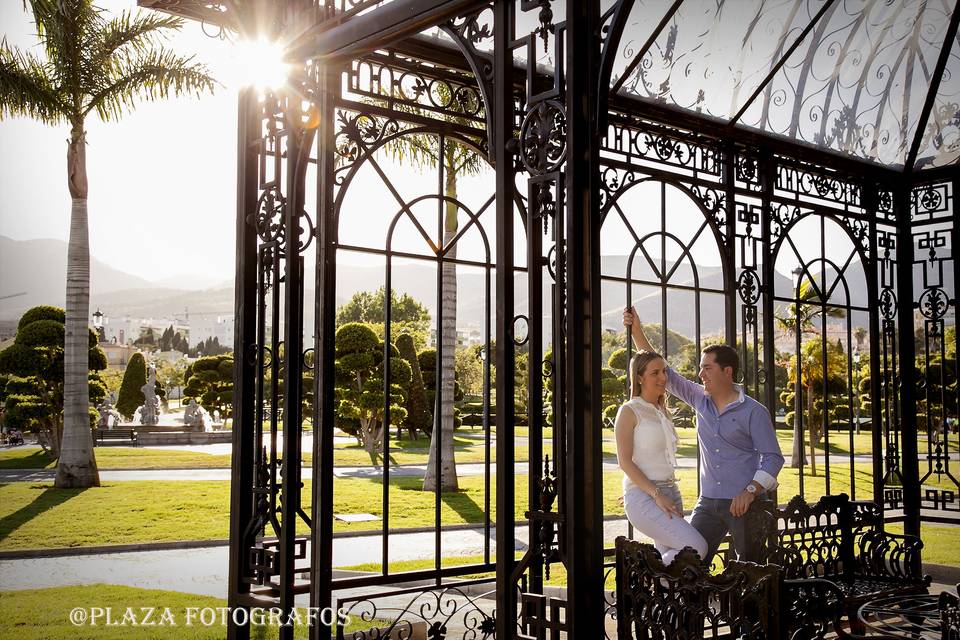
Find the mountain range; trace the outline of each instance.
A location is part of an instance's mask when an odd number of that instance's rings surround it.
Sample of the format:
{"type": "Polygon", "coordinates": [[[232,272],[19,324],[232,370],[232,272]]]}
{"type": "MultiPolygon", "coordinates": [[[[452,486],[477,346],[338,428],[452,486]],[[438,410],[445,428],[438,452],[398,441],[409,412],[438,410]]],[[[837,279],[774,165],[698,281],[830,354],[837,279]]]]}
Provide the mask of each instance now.
{"type": "MultiPolygon", "coordinates": [[[[230,316],[233,312],[234,287],[232,281],[218,281],[202,274],[193,274],[163,281],[150,281],[112,267],[91,257],[91,310],[99,308],[107,317],[166,318],[205,315],[230,316]]],[[[0,236],[0,320],[16,320],[26,309],[39,304],[63,305],[66,264],[66,243],[59,240],[34,240],[20,241],[0,236]]],[[[721,293],[703,293],[698,319],[693,292],[672,289],[668,294],[666,309],[668,327],[686,336],[718,334],[723,330],[723,299],[721,293]]],[[[392,286],[418,300],[432,313],[436,306],[437,274],[433,264],[408,262],[393,264],[392,286]]],[[[458,271],[458,323],[465,328],[482,328],[486,301],[483,295],[485,276],[481,269],[461,267],[458,271]]],[[[384,283],[384,266],[355,266],[344,263],[338,267],[337,304],[342,304],[358,291],[375,290],[384,283]]],[[[626,296],[624,283],[604,280],[601,290],[603,328],[619,329],[626,296]]],[[[697,266],[696,278],[689,264],[681,263],[670,280],[673,284],[691,286],[696,282],[703,289],[724,290],[720,266],[697,266]]],[[[635,286],[632,300],[645,320],[659,323],[664,307],[659,288],[635,286]]],[[[603,275],[623,278],[626,274],[627,256],[602,256],[601,267],[603,275]]],[[[515,280],[517,314],[525,313],[527,306],[527,288],[524,273],[518,273],[515,280]]],[[[309,279],[305,295],[305,326],[312,328],[315,294],[309,279]]],[[[788,295],[792,288],[790,279],[777,272],[775,286],[778,295],[788,295]]],[[[866,306],[864,286],[851,286],[851,303],[866,306]]],[[[847,275],[850,283],[862,282],[862,267],[854,262],[847,275]]],[[[545,276],[543,303],[545,310],[550,306],[549,277],[545,276]]],[[[496,304],[493,294],[495,272],[490,270],[491,313],[495,312],[496,304]]],[[[305,265],[306,273],[313,273],[312,256],[305,265]]],[[[648,266],[645,272],[636,271],[633,276],[650,277],[648,266]]],[[[952,278],[946,285],[952,290],[952,278]]]]}

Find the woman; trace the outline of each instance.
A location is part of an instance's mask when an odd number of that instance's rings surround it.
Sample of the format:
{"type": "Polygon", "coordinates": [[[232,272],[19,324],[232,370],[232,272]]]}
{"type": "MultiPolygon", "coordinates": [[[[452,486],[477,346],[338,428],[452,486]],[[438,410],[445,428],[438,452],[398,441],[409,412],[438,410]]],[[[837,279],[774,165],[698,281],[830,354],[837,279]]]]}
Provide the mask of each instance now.
{"type": "Polygon", "coordinates": [[[630,523],[640,532],[653,539],[666,564],[670,564],[678,552],[688,545],[696,550],[702,559],[707,554],[707,543],[703,537],[683,516],[682,498],[674,474],[676,463],[677,437],[673,423],[665,404],[667,374],[665,361],[658,353],[642,351],[633,356],[630,365],[631,398],[619,408],[615,423],[618,463],[624,474],[623,485],[625,510],[630,523]]]}

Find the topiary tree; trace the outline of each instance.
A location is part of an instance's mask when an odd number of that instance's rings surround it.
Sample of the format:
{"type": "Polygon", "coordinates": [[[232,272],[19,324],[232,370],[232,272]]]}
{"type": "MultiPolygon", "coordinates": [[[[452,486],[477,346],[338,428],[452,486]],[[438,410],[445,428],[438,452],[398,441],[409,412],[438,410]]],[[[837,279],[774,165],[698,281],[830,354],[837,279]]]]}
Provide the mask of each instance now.
{"type": "MultiPolygon", "coordinates": [[[[313,373],[314,361],[314,353],[311,349],[304,357],[304,367],[301,373],[301,414],[304,418],[312,416],[314,393],[314,377],[313,373]]],[[[285,367],[279,365],[276,390],[277,396],[277,408],[282,409],[285,405],[285,367]]],[[[272,389],[272,372],[268,366],[263,383],[263,389],[272,389]]],[[[284,347],[281,343],[279,351],[279,360],[284,361],[284,347]]],[[[280,419],[280,413],[277,418],[280,419]]]]}
{"type": "Polygon", "coordinates": [[[626,348],[620,348],[612,352],[607,362],[608,367],[601,370],[601,388],[603,411],[603,423],[612,428],[618,408],[627,400],[627,371],[629,364],[626,348]]]}
{"type": "Polygon", "coordinates": [[[188,367],[184,375],[184,387],[183,392],[185,400],[194,399],[211,414],[215,411],[219,411],[224,418],[229,417],[232,412],[234,365],[234,358],[232,353],[209,356],[205,356],[198,359],[188,367]]]}
{"type": "Polygon", "coordinates": [[[389,400],[390,421],[401,425],[408,415],[405,407],[406,395],[412,376],[412,369],[394,345],[390,344],[390,384],[389,399],[385,397],[385,388],[383,357],[385,345],[377,336],[372,327],[362,323],[347,323],[338,329],[335,337],[336,351],[336,372],[335,395],[340,428],[356,437],[374,461],[383,446],[383,442],[388,426],[384,422],[385,403],[389,400]]]}
{"type": "Polygon", "coordinates": [[[127,364],[118,397],[116,408],[128,421],[132,419],[138,407],[142,406],[146,399],[141,389],[146,383],[147,377],[146,362],[142,353],[136,352],[131,357],[127,364]]]}
{"type": "Polygon", "coordinates": [[[411,381],[406,403],[407,415],[404,425],[408,430],[411,439],[416,438],[418,433],[430,433],[432,424],[432,413],[428,403],[422,374],[416,352],[413,336],[404,332],[397,337],[396,344],[398,352],[411,368],[411,381]]]}
{"type": "MultiPolygon", "coordinates": [[[[65,313],[61,308],[40,305],[29,310],[21,317],[13,344],[0,352],[0,395],[5,423],[8,428],[37,432],[40,443],[56,457],[60,457],[63,439],[65,313]]],[[[97,335],[88,328],[88,375],[87,392],[92,403],[97,404],[106,396],[106,386],[96,372],[107,368],[107,358],[98,345],[97,335]]],[[[100,482],[92,452],[93,444],[90,437],[89,445],[94,475],[100,482]]],[[[92,409],[88,406],[87,416],[92,409]]]]}

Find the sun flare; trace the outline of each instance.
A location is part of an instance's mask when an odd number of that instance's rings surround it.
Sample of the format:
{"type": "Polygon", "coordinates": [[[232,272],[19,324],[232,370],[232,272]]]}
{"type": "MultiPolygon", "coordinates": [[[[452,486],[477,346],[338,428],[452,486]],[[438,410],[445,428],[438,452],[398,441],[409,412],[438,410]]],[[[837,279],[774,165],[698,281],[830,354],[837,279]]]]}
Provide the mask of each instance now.
{"type": "Polygon", "coordinates": [[[243,41],[237,44],[236,60],[238,65],[238,75],[242,80],[243,84],[253,86],[259,90],[280,88],[287,82],[289,71],[289,65],[284,60],[284,49],[281,43],[262,39],[243,41]]]}

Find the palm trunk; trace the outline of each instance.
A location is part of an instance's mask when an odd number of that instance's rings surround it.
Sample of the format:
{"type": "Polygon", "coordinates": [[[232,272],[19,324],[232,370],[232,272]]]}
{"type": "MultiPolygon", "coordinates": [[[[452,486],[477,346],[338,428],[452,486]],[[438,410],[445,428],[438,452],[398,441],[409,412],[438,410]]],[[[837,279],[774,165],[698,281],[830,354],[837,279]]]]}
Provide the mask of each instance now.
{"type": "MultiPolygon", "coordinates": [[[[440,416],[435,416],[427,467],[423,487],[425,491],[437,491],[437,437],[441,438],[440,482],[441,492],[457,491],[459,487],[455,461],[454,434],[455,352],[456,348],[457,272],[455,263],[445,260],[442,267],[441,282],[442,286],[441,307],[441,344],[440,377],[438,388],[440,395],[440,416]]],[[[444,231],[444,246],[448,245],[456,235],[458,229],[457,214],[458,207],[454,203],[447,201],[444,231]]],[[[456,173],[448,168],[453,166],[452,158],[446,157],[446,167],[445,195],[456,199],[457,192],[456,173]]],[[[455,260],[457,252],[454,244],[444,257],[455,260]]]]}
{"type": "Polygon", "coordinates": [[[68,177],[72,199],[70,233],[68,248],[65,321],[64,370],[64,425],[55,483],[56,488],[82,488],[101,485],[94,455],[89,413],[89,332],[87,319],[89,314],[89,261],[87,187],[85,159],[85,136],[81,124],[74,125],[68,153],[68,177]]]}
{"type": "Polygon", "coordinates": [[[809,408],[808,412],[809,420],[809,427],[808,427],[810,451],[810,465],[811,475],[816,476],[817,472],[815,453],[815,440],[814,407],[813,389],[811,383],[811,387],[808,391],[808,402],[809,408]]]}
{"type": "Polygon", "coordinates": [[[791,468],[799,469],[806,462],[804,458],[804,441],[801,422],[802,416],[802,395],[798,388],[794,405],[794,415],[793,436],[791,462],[791,468]]]}

